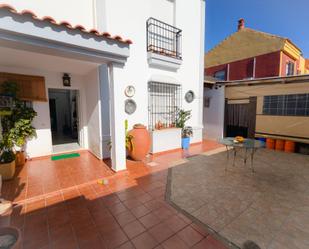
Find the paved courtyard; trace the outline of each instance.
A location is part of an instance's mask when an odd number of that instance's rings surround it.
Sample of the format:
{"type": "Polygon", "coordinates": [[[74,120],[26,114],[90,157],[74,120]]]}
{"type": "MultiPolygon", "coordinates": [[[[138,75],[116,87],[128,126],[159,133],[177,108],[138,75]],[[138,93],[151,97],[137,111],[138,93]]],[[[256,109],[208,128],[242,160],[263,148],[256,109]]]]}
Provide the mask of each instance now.
{"type": "Polygon", "coordinates": [[[206,229],[217,235],[219,239],[234,248],[240,247],[248,240],[255,242],[263,249],[309,249],[309,156],[261,149],[256,153],[254,163],[256,172],[252,173],[249,166],[245,164],[238,158],[234,167],[230,161],[226,172],[225,168],[227,161],[226,152],[211,153],[207,152],[202,155],[192,157],[182,164],[169,170],[168,183],[168,200],[180,211],[186,214],[196,222],[200,223],[206,229]]]}
{"type": "Polygon", "coordinates": [[[81,157],[56,161],[51,161],[49,157],[30,161],[23,167],[18,169],[15,180],[4,182],[2,189],[2,197],[12,200],[15,204],[13,212],[10,216],[0,217],[0,226],[11,224],[20,228],[23,236],[23,249],[89,249],[102,248],[111,249],[115,248],[128,249],[149,249],[153,248],[162,249],[185,249],[189,248],[200,249],[228,249],[219,240],[199,224],[193,222],[165,201],[168,168],[172,167],[187,161],[186,157],[212,150],[221,147],[216,142],[205,141],[201,144],[191,146],[190,151],[186,152],[179,150],[158,155],[149,158],[144,162],[127,161],[128,170],[117,173],[112,172],[107,164],[97,159],[88,152],[81,152],[81,157]],[[100,179],[108,179],[108,185],[101,185],[96,182],[100,179]]]}

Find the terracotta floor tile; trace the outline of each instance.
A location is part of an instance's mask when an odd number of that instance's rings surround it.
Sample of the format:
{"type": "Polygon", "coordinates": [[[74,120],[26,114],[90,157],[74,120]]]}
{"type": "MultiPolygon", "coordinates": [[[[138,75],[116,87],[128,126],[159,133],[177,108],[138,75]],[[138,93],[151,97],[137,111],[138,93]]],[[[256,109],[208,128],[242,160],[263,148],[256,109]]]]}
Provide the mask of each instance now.
{"type": "Polygon", "coordinates": [[[66,225],[54,227],[49,227],[49,234],[51,241],[55,242],[59,240],[63,240],[68,237],[73,237],[74,235],[72,228],[73,227],[69,224],[66,224],[66,225]]]}
{"type": "Polygon", "coordinates": [[[211,249],[227,249],[229,248],[225,246],[220,242],[215,239],[211,236],[208,236],[208,237],[204,239],[198,243],[194,246],[191,248],[196,249],[206,249],[204,248],[211,249]]]}
{"type": "Polygon", "coordinates": [[[205,229],[200,226],[200,225],[193,223],[191,225],[193,229],[194,229],[198,232],[203,236],[205,237],[209,235],[209,232],[205,229]]]}
{"type": "Polygon", "coordinates": [[[164,241],[170,237],[175,234],[169,227],[162,223],[159,224],[155,226],[150,229],[149,228],[149,233],[160,243],[164,241]]]}
{"type": "Polygon", "coordinates": [[[50,244],[50,248],[53,249],[79,249],[78,244],[75,238],[73,237],[67,237],[65,238],[60,240],[54,241],[50,244]]]}
{"type": "Polygon", "coordinates": [[[77,239],[79,246],[80,249],[87,249],[91,248],[92,249],[101,249],[105,247],[105,243],[99,234],[99,233],[95,232],[87,233],[83,233],[78,236],[77,239]]]}
{"type": "Polygon", "coordinates": [[[175,235],[174,236],[165,241],[162,245],[164,249],[189,249],[189,248],[180,238],[175,235]]]}
{"type": "Polygon", "coordinates": [[[171,217],[169,217],[166,221],[165,219],[164,224],[166,224],[169,228],[175,232],[177,232],[187,226],[187,225],[181,218],[176,215],[175,215],[171,217]]]}
{"type": "Polygon", "coordinates": [[[150,213],[140,218],[139,221],[148,229],[158,224],[159,222],[160,224],[160,219],[155,215],[152,213],[150,213]]]}
{"type": "Polygon", "coordinates": [[[122,213],[126,211],[128,211],[128,210],[125,205],[120,202],[118,203],[117,203],[108,207],[109,211],[114,215],[117,215],[122,213]]]}
{"type": "Polygon", "coordinates": [[[174,212],[172,212],[169,208],[162,206],[164,207],[162,207],[158,209],[153,212],[161,221],[163,221],[172,216],[176,213],[174,212]]]}
{"type": "Polygon", "coordinates": [[[151,249],[157,246],[158,244],[158,242],[147,232],[145,232],[141,234],[133,239],[132,242],[134,245],[136,249],[151,249]]]}
{"type": "Polygon", "coordinates": [[[142,204],[138,199],[134,198],[130,199],[129,199],[125,201],[123,201],[123,204],[129,209],[131,209],[138,206],[142,205],[142,204]]]}
{"type": "Polygon", "coordinates": [[[108,248],[111,249],[118,247],[128,241],[128,239],[124,232],[120,229],[115,229],[117,230],[110,231],[109,233],[103,234],[103,238],[108,248]]]}
{"type": "Polygon", "coordinates": [[[48,194],[46,197],[46,205],[47,207],[50,206],[63,202],[63,196],[61,192],[59,191],[57,192],[56,192],[52,194],[48,194]]]}
{"type": "MultiPolygon", "coordinates": [[[[165,246],[169,246],[180,242],[175,240],[166,241],[172,238],[173,234],[184,228],[189,222],[175,211],[172,207],[165,203],[164,197],[167,177],[167,169],[170,163],[186,156],[202,152],[214,147],[216,143],[206,142],[197,146],[191,146],[189,153],[185,154],[180,150],[153,156],[148,158],[160,164],[155,167],[147,167],[144,162],[127,161],[128,171],[114,173],[105,162],[98,160],[88,152],[81,152],[81,157],[68,160],[52,161],[48,158],[28,161],[24,167],[17,170],[18,177],[13,181],[3,183],[2,190],[2,196],[8,199],[18,201],[19,206],[15,207],[11,219],[11,224],[20,227],[24,234],[24,248],[47,249],[117,248],[128,249],[135,248],[139,249],[162,248],[158,242],[166,242],[165,246]],[[108,179],[110,184],[104,185],[97,184],[97,179],[108,179]],[[132,243],[127,239],[132,237],[132,243]],[[158,224],[163,219],[164,223],[158,224]],[[149,231],[145,231],[148,227],[149,231]]],[[[183,235],[184,242],[191,232],[180,232],[179,236],[183,235]]],[[[204,234],[192,224],[191,227],[201,234],[204,234]]],[[[204,240],[211,246],[216,242],[204,240]]]]}
{"type": "Polygon", "coordinates": [[[149,201],[143,204],[150,210],[153,211],[159,209],[164,206],[162,202],[163,201],[156,200],[153,200],[149,201]]]}
{"type": "Polygon", "coordinates": [[[153,199],[152,196],[147,193],[143,193],[145,194],[138,195],[136,198],[142,203],[148,202],[149,201],[153,199]]]}
{"type": "Polygon", "coordinates": [[[141,205],[136,207],[135,207],[130,210],[136,218],[141,218],[142,216],[146,216],[145,215],[150,213],[152,211],[150,210],[143,205],[141,205]]]}
{"type": "Polygon", "coordinates": [[[98,230],[103,234],[108,233],[114,230],[120,229],[120,225],[118,223],[114,218],[109,218],[111,219],[106,219],[101,222],[98,222],[98,220],[94,220],[94,222],[97,226],[98,230]]]}
{"type": "Polygon", "coordinates": [[[109,194],[111,195],[107,195],[107,196],[102,198],[102,202],[105,206],[109,207],[108,206],[116,205],[114,204],[120,203],[120,200],[116,194],[109,194]]]}
{"type": "Polygon", "coordinates": [[[131,242],[129,241],[123,244],[116,248],[119,249],[135,249],[135,248],[131,242]]]}
{"type": "Polygon", "coordinates": [[[131,239],[144,232],[145,232],[146,229],[144,227],[140,222],[136,220],[124,226],[123,229],[127,236],[131,239]]]}
{"type": "Polygon", "coordinates": [[[115,217],[118,222],[121,226],[125,226],[126,224],[130,223],[135,220],[136,220],[136,219],[130,211],[127,211],[123,212],[117,215],[115,215],[115,217]]]}
{"type": "Polygon", "coordinates": [[[191,247],[196,244],[204,238],[202,235],[190,226],[187,226],[182,230],[177,233],[177,236],[183,240],[189,247],[191,247]]]}

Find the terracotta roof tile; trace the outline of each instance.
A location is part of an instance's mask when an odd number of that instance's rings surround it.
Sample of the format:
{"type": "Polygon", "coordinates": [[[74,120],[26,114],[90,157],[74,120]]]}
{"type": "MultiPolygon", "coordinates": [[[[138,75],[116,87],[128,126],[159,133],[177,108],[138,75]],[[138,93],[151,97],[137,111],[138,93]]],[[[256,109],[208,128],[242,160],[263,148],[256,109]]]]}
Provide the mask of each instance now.
{"type": "Polygon", "coordinates": [[[53,18],[49,16],[39,17],[33,12],[30,10],[23,10],[19,12],[13,7],[11,5],[5,4],[0,4],[0,9],[5,9],[15,14],[29,16],[35,20],[48,22],[53,25],[62,26],[69,29],[78,30],[82,32],[90,34],[95,36],[102,37],[114,40],[119,42],[128,44],[132,44],[132,41],[129,39],[123,39],[121,36],[117,35],[112,37],[110,33],[106,32],[102,32],[102,33],[95,29],[93,29],[87,30],[84,26],[80,25],[77,25],[73,27],[72,24],[67,21],[62,21],[58,22],[53,18]]]}

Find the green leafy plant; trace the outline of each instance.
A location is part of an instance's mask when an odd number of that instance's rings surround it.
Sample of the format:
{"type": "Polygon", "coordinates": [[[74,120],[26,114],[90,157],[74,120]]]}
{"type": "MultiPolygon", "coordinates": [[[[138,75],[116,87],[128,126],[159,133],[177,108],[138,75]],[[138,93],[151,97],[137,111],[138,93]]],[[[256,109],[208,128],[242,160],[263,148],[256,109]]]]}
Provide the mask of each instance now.
{"type": "Polygon", "coordinates": [[[186,111],[182,109],[178,109],[176,115],[176,127],[182,129],[182,138],[192,137],[193,135],[193,131],[192,127],[188,126],[185,126],[186,122],[190,119],[192,115],[191,114],[191,110],[186,111]]]}
{"type": "Polygon", "coordinates": [[[35,117],[37,114],[33,109],[32,107],[28,107],[23,103],[17,100],[11,116],[10,117],[14,125],[13,126],[10,130],[9,133],[11,137],[14,144],[22,149],[28,140],[33,138],[36,137],[36,131],[34,127],[32,126],[32,122],[35,117]]]}
{"type": "Polygon", "coordinates": [[[191,114],[191,110],[186,111],[182,109],[178,109],[176,115],[176,126],[177,128],[181,128],[184,129],[185,125],[186,122],[190,119],[192,115],[191,114]]]}
{"type": "Polygon", "coordinates": [[[3,151],[0,156],[0,164],[3,164],[10,163],[15,160],[15,155],[13,151],[11,150],[7,150],[9,151],[3,151]]]}
{"type": "Polygon", "coordinates": [[[133,146],[132,139],[133,141],[133,136],[129,134],[128,129],[128,120],[125,120],[125,145],[126,149],[131,150],[133,150],[133,146]]]}
{"type": "MultiPolygon", "coordinates": [[[[125,148],[128,150],[133,150],[133,146],[132,139],[133,141],[133,136],[129,134],[128,129],[128,120],[125,120],[125,148]]],[[[111,150],[112,146],[112,142],[110,140],[108,143],[109,150],[111,150]]]]}
{"type": "Polygon", "coordinates": [[[187,126],[183,128],[182,131],[182,138],[192,137],[193,135],[193,130],[191,126],[187,126]]]}
{"type": "Polygon", "coordinates": [[[14,99],[14,104],[11,110],[11,115],[9,115],[2,117],[1,122],[3,130],[3,137],[5,141],[1,149],[6,151],[11,150],[15,145],[21,148],[21,151],[29,138],[30,139],[36,136],[36,132],[35,128],[31,125],[33,120],[37,114],[32,107],[29,106],[24,102],[17,98],[18,87],[17,84],[13,82],[6,82],[2,84],[2,92],[13,97],[14,99]]]}
{"type": "Polygon", "coordinates": [[[3,133],[2,139],[0,143],[0,164],[3,164],[10,163],[15,160],[15,155],[12,149],[13,147],[13,142],[11,138],[8,133],[3,133]]]}

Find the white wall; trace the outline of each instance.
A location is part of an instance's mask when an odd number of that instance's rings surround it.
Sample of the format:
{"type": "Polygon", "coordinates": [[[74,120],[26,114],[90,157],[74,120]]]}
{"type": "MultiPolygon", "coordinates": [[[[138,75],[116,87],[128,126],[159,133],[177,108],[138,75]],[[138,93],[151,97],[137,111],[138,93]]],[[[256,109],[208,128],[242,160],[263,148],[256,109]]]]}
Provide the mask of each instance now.
{"type": "MultiPolygon", "coordinates": [[[[201,57],[204,53],[203,49],[204,45],[201,32],[203,23],[204,2],[200,0],[176,0],[175,17],[171,8],[174,4],[174,1],[166,0],[132,0],[128,1],[118,0],[105,0],[107,30],[114,34],[119,34],[124,37],[132,39],[133,43],[130,47],[130,56],[123,70],[119,70],[120,77],[123,82],[114,82],[120,92],[117,100],[122,106],[126,98],[124,94],[125,87],[132,84],[136,89],[136,93],[133,98],[137,104],[137,109],[135,113],[131,115],[126,115],[122,109],[123,115],[123,119],[128,119],[130,127],[136,123],[148,124],[148,93],[147,84],[152,75],[162,75],[176,78],[182,84],[183,108],[187,110],[192,110],[192,118],[188,124],[202,130],[202,115],[201,106],[203,94],[203,90],[201,86],[203,85],[201,74],[204,69],[201,57]],[[153,17],[154,15],[173,25],[173,19],[175,19],[175,26],[183,30],[182,45],[183,61],[179,70],[175,71],[158,69],[149,66],[147,61],[146,40],[146,22],[149,17],[153,17]],[[193,90],[198,98],[189,104],[185,102],[184,95],[189,90],[193,90]]],[[[198,136],[194,138],[195,142],[202,141],[202,132],[197,132],[198,136]]]]}
{"type": "Polygon", "coordinates": [[[220,87],[222,88],[215,89],[211,89],[205,88],[204,93],[204,97],[206,98],[210,98],[209,105],[209,107],[204,107],[203,118],[204,126],[203,135],[205,139],[209,139],[216,140],[223,137],[224,135],[224,120],[225,98],[225,91],[224,87],[220,87]]]}
{"type": "MultiPolygon", "coordinates": [[[[52,153],[52,142],[50,126],[50,121],[49,106],[48,102],[33,102],[33,109],[37,112],[37,116],[34,120],[33,125],[36,129],[37,134],[37,138],[32,140],[28,142],[26,152],[29,157],[35,157],[49,155],[52,153]]],[[[48,88],[64,88],[62,85],[62,79],[63,73],[59,73],[30,69],[11,67],[5,67],[0,65],[0,72],[16,73],[43,76],[45,77],[46,93],[48,99],[48,88]]],[[[75,75],[71,75],[71,80],[72,86],[70,89],[80,90],[80,96],[82,105],[80,109],[80,124],[81,144],[84,145],[84,148],[87,148],[88,144],[83,142],[87,139],[87,123],[85,119],[86,115],[86,103],[85,99],[83,77],[75,75]]]]}
{"type": "Polygon", "coordinates": [[[86,117],[87,123],[86,123],[88,134],[88,147],[91,152],[99,158],[102,158],[102,148],[101,113],[100,91],[99,88],[99,74],[98,69],[94,69],[84,77],[85,85],[86,107],[86,111],[87,115],[86,117]]]}
{"type": "Polygon", "coordinates": [[[93,1],[91,0],[55,0],[23,0],[25,1],[17,0],[5,0],[0,2],[0,4],[8,4],[20,11],[27,9],[32,11],[39,17],[49,16],[53,18],[58,22],[63,21],[68,21],[74,26],[78,24],[82,25],[86,28],[90,29],[94,27],[93,1]]]}

